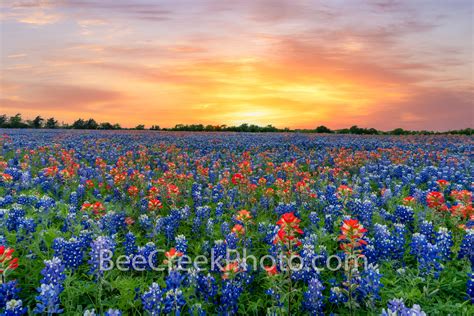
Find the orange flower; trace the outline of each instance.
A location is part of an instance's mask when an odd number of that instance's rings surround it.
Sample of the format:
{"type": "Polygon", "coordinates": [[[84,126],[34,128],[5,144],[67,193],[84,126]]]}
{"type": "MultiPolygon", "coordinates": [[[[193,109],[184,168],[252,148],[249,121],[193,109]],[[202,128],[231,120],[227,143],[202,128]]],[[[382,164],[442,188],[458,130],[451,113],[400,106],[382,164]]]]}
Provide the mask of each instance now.
{"type": "Polygon", "coordinates": [[[337,197],[341,199],[347,199],[353,192],[352,188],[351,188],[346,185],[340,185],[337,190],[337,197]]]}
{"type": "Polygon", "coordinates": [[[169,251],[165,252],[165,256],[169,259],[171,259],[176,257],[180,257],[184,254],[176,250],[176,248],[171,248],[169,251]]]}
{"type": "Polygon", "coordinates": [[[129,226],[134,224],[135,221],[134,220],[132,217],[126,217],[125,220],[125,224],[129,226]]]}
{"type": "Polygon", "coordinates": [[[2,176],[3,181],[8,183],[12,182],[13,178],[10,174],[3,173],[2,176]]]}
{"type": "Polygon", "coordinates": [[[127,191],[128,191],[128,194],[133,197],[137,196],[139,191],[137,187],[135,186],[130,186],[127,191]]]}
{"type": "Polygon", "coordinates": [[[446,189],[447,187],[447,186],[451,183],[446,180],[442,179],[436,181],[439,186],[442,190],[446,189]]]}
{"type": "Polygon", "coordinates": [[[242,221],[250,220],[252,217],[249,211],[248,211],[244,209],[239,211],[237,216],[236,217],[237,220],[242,221]]]}
{"type": "Polygon", "coordinates": [[[235,276],[240,271],[238,262],[231,262],[233,263],[228,263],[222,270],[223,273],[222,278],[223,280],[228,279],[235,276]]]}
{"type": "Polygon", "coordinates": [[[238,224],[237,224],[232,228],[232,232],[239,236],[240,235],[244,235],[245,233],[245,229],[242,225],[238,224]]]}
{"type": "Polygon", "coordinates": [[[164,260],[163,263],[166,264],[167,264],[174,261],[176,259],[183,256],[183,253],[176,250],[176,248],[172,247],[169,251],[165,252],[165,257],[168,258],[164,260]]]}
{"type": "Polygon", "coordinates": [[[5,248],[5,246],[0,246],[0,274],[5,275],[6,272],[11,270],[15,270],[18,266],[18,258],[13,258],[13,254],[15,250],[12,248],[5,248]]]}
{"type": "Polygon", "coordinates": [[[233,175],[231,180],[234,185],[236,185],[242,183],[244,180],[244,176],[242,174],[238,173],[237,173],[233,175]]]}
{"type": "Polygon", "coordinates": [[[435,191],[428,193],[426,199],[427,199],[427,203],[430,208],[437,208],[441,207],[444,203],[445,201],[444,196],[442,193],[435,191]]]}
{"type": "Polygon", "coordinates": [[[265,266],[264,269],[267,273],[267,275],[272,276],[276,275],[277,273],[278,275],[278,271],[276,265],[272,265],[274,266],[265,266]]]}
{"type": "Polygon", "coordinates": [[[86,180],[86,181],[85,183],[87,188],[90,189],[94,188],[95,185],[93,181],[91,180],[86,180]]]}
{"type": "Polygon", "coordinates": [[[472,201],[472,192],[471,192],[467,190],[462,190],[460,191],[454,190],[451,192],[451,196],[458,201],[464,204],[465,205],[470,205],[472,201]]]}
{"type": "Polygon", "coordinates": [[[148,207],[149,209],[154,211],[158,209],[161,209],[163,206],[160,200],[153,198],[154,199],[150,199],[148,203],[148,207]]]}
{"type": "Polygon", "coordinates": [[[403,204],[406,205],[414,205],[412,204],[416,203],[416,199],[414,197],[410,196],[406,197],[403,200],[403,204]]]}
{"type": "Polygon", "coordinates": [[[347,219],[349,220],[344,220],[343,224],[341,228],[341,234],[338,238],[339,241],[344,241],[346,242],[341,244],[341,248],[346,252],[352,251],[349,249],[354,249],[367,244],[367,243],[364,239],[363,241],[364,233],[368,231],[360,224],[358,220],[354,219],[347,219]]]}
{"type": "MultiPolygon", "coordinates": [[[[290,248],[294,245],[297,246],[301,245],[301,242],[296,238],[297,234],[302,234],[303,232],[298,224],[302,221],[295,216],[293,212],[289,212],[282,215],[277,223],[280,227],[276,237],[273,242],[275,244],[279,242],[286,245],[290,248]]],[[[287,249],[291,251],[292,249],[287,249]]]]}

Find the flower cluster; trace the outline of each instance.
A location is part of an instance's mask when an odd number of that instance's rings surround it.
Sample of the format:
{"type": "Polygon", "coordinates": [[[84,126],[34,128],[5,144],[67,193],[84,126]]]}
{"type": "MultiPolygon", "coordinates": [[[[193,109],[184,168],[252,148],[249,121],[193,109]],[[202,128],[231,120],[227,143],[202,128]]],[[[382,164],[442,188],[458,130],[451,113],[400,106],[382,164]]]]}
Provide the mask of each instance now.
{"type": "Polygon", "coordinates": [[[34,310],[35,313],[45,313],[49,315],[62,313],[63,311],[60,306],[60,299],[59,297],[64,288],[62,284],[66,277],[64,273],[65,267],[60,259],[55,257],[51,260],[45,260],[45,267],[42,271],[43,278],[41,281],[41,286],[37,289],[39,294],[36,298],[37,304],[34,310]]]}
{"type": "Polygon", "coordinates": [[[15,270],[18,266],[18,258],[13,258],[13,254],[15,250],[12,248],[7,248],[1,244],[0,249],[0,274],[3,280],[6,276],[9,271],[15,270]]]}

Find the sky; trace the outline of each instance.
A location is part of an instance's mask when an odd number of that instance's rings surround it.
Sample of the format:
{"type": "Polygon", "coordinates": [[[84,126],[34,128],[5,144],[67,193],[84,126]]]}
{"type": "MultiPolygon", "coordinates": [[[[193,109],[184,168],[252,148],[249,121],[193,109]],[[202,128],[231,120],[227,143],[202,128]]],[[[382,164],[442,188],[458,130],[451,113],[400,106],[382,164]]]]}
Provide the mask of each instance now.
{"type": "Polygon", "coordinates": [[[319,125],[340,128],[356,125],[387,130],[395,128],[441,130],[474,127],[473,32],[473,1],[410,0],[406,1],[375,0],[371,1],[249,0],[235,1],[213,0],[164,1],[98,0],[26,0],[21,1],[0,1],[0,22],[1,34],[0,113],[13,115],[19,112],[26,118],[55,116],[59,121],[71,123],[78,118],[93,118],[132,127],[141,124],[165,127],[192,123],[237,125],[245,123],[295,128],[313,128],[319,125]]]}

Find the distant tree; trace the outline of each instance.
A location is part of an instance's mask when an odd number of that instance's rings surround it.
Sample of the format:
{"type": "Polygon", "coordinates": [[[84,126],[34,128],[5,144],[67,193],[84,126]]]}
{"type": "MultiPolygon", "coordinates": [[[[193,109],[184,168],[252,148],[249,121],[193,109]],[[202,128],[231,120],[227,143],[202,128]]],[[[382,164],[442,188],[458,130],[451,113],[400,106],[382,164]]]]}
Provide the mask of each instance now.
{"type": "Polygon", "coordinates": [[[160,130],[160,126],[158,125],[152,125],[150,128],[150,130],[160,130]]]}
{"type": "Polygon", "coordinates": [[[406,135],[407,133],[408,132],[401,128],[397,128],[395,129],[391,131],[390,130],[390,134],[397,135],[406,135]]]}
{"type": "Polygon", "coordinates": [[[88,119],[85,123],[85,128],[88,129],[96,129],[100,126],[99,125],[93,118],[88,119]]]}
{"type": "Polygon", "coordinates": [[[85,127],[85,121],[81,118],[79,118],[79,119],[75,121],[72,125],[72,128],[75,129],[84,129],[85,127]]]}
{"type": "Polygon", "coordinates": [[[107,122],[104,122],[99,124],[98,129],[109,130],[114,129],[114,127],[111,123],[107,122]]]}
{"type": "Polygon", "coordinates": [[[123,128],[119,125],[121,124],[116,123],[113,125],[113,129],[115,130],[119,130],[123,128]]]}
{"type": "Polygon", "coordinates": [[[134,128],[137,130],[144,130],[145,129],[145,125],[141,124],[139,125],[138,125],[134,128]]]}
{"type": "Polygon", "coordinates": [[[319,126],[315,129],[316,134],[317,133],[332,133],[332,130],[327,127],[323,125],[319,126]]]}
{"type": "Polygon", "coordinates": [[[29,125],[34,128],[40,128],[44,125],[43,124],[44,119],[40,116],[36,116],[35,119],[31,120],[29,125]]]}
{"type": "Polygon", "coordinates": [[[14,116],[11,116],[9,119],[9,127],[14,128],[24,128],[28,127],[28,125],[22,121],[22,118],[20,113],[18,113],[14,116]]]}
{"type": "Polygon", "coordinates": [[[0,116],[0,127],[7,127],[8,121],[7,116],[4,114],[0,116]]]}
{"type": "Polygon", "coordinates": [[[45,124],[45,128],[52,129],[58,128],[58,121],[53,118],[55,117],[52,117],[47,119],[45,124]]]}

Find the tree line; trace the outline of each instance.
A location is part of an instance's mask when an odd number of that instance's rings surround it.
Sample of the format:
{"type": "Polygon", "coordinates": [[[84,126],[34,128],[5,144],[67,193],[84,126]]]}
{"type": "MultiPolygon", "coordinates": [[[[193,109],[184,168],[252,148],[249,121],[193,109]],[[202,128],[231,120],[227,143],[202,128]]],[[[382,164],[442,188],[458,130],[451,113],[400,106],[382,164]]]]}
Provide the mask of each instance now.
{"type": "MultiPolygon", "coordinates": [[[[300,129],[278,128],[271,125],[264,126],[260,126],[252,124],[242,124],[238,126],[216,125],[190,124],[178,124],[170,128],[162,128],[158,125],[152,125],[148,130],[175,131],[212,132],[251,132],[255,133],[268,132],[289,132],[312,133],[339,134],[376,135],[423,135],[446,134],[473,135],[474,130],[470,128],[440,132],[421,130],[423,131],[412,131],[399,128],[389,131],[381,131],[374,128],[363,128],[355,125],[349,128],[333,130],[327,127],[322,125],[312,129],[300,129]]],[[[101,130],[121,130],[125,129],[138,130],[146,130],[145,125],[140,124],[133,128],[123,128],[117,123],[103,122],[99,123],[94,118],[84,119],[80,118],[76,120],[71,124],[63,123],[60,124],[54,117],[44,118],[38,115],[33,120],[24,120],[19,112],[15,116],[0,115],[0,128],[38,128],[55,129],[60,128],[64,129],[101,130]]]]}

